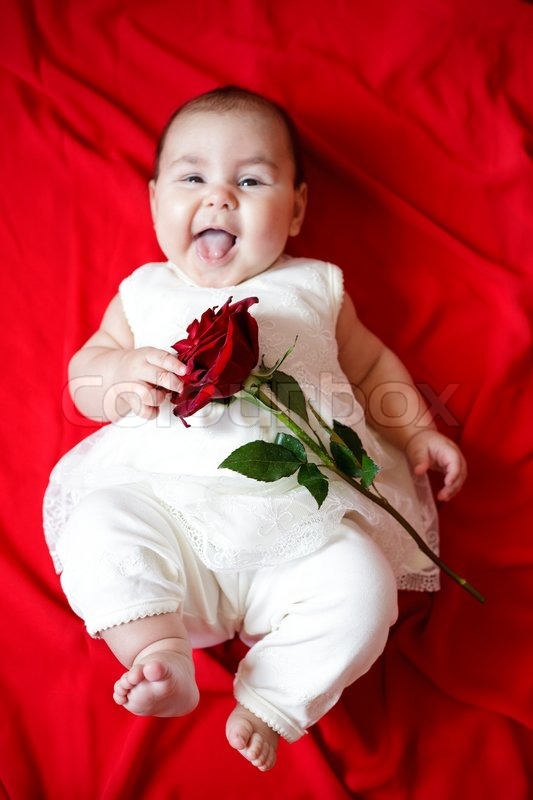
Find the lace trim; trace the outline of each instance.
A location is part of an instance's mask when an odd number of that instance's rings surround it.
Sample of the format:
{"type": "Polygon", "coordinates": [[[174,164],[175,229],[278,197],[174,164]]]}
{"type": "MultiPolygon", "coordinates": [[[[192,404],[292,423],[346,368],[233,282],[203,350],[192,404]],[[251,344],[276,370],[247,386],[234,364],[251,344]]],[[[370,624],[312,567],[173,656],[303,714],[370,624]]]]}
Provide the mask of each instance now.
{"type": "Polygon", "coordinates": [[[397,577],[397,588],[400,590],[427,592],[437,592],[440,588],[440,571],[428,574],[420,573],[414,573],[401,575],[397,577]]]}
{"type": "Polygon", "coordinates": [[[178,607],[177,601],[163,601],[154,606],[153,608],[140,610],[120,611],[115,612],[107,617],[104,622],[98,624],[94,623],[90,624],[86,622],[86,628],[89,635],[93,638],[97,639],[101,638],[101,632],[117,626],[123,624],[153,616],[157,616],[168,613],[172,613],[176,611],[178,607]]]}
{"type": "MultiPolygon", "coordinates": [[[[170,501],[169,492],[154,479],[152,487],[159,502],[178,523],[199,558],[208,568],[219,571],[251,568],[278,563],[300,557],[316,551],[326,542],[338,523],[347,512],[341,498],[336,502],[332,501],[328,514],[313,514],[299,524],[292,519],[288,530],[270,542],[267,537],[252,549],[236,548],[224,537],[219,542],[214,535],[207,535],[204,530],[193,523],[187,514],[170,501]]],[[[348,512],[347,516],[371,535],[377,542],[389,561],[397,578],[398,588],[402,590],[427,591],[437,591],[440,587],[439,570],[426,557],[422,557],[416,545],[398,525],[393,525],[373,508],[367,508],[364,512],[348,512]],[[413,558],[417,560],[417,569],[410,566],[413,558]]],[[[91,489],[76,489],[51,482],[45,495],[43,517],[45,536],[57,574],[62,571],[62,565],[56,550],[56,544],[70,515],[75,507],[91,489]]],[[[428,544],[434,551],[438,553],[438,530],[427,514],[421,514],[428,544]]],[[[279,523],[274,514],[269,519],[271,527],[279,523]]],[[[289,512],[285,511],[281,516],[288,516],[289,512]]],[[[258,527],[260,522],[259,514],[257,520],[258,527]]]]}
{"type": "Polygon", "coordinates": [[[186,514],[158,494],[158,501],[170,515],[174,517],[185,534],[193,549],[203,563],[210,569],[220,571],[256,568],[262,566],[270,566],[307,555],[317,550],[325,544],[333,531],[332,526],[324,523],[323,519],[311,518],[300,524],[295,525],[285,535],[277,537],[273,544],[259,549],[235,549],[228,542],[220,543],[210,538],[198,527],[191,523],[186,514]]]}
{"type": "Polygon", "coordinates": [[[260,697],[237,676],[234,683],[234,695],[237,701],[245,708],[268,725],[273,730],[285,739],[288,743],[293,743],[308,733],[294,724],[281,712],[269,703],[260,697]]]}
{"type": "Polygon", "coordinates": [[[43,525],[45,540],[49,549],[56,573],[60,574],[63,569],[62,563],[56,550],[57,543],[69,517],[86,492],[75,489],[69,489],[51,482],[46,492],[43,503],[43,525]]]}

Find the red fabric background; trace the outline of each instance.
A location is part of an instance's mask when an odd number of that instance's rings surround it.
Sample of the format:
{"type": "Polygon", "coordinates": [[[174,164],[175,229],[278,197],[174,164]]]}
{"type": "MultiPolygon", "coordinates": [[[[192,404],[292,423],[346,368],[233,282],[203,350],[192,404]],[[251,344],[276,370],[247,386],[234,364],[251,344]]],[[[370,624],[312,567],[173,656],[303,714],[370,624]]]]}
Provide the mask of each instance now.
{"type": "Polygon", "coordinates": [[[2,601],[0,773],[6,799],[101,800],[232,797],[338,800],[353,797],[369,800],[523,800],[533,795],[532,581],[531,490],[532,485],[531,358],[533,147],[533,7],[518,0],[445,0],[308,2],[131,0],[3,0],[0,38],[2,139],[1,232],[3,415],[0,596],[2,601]],[[310,215],[292,252],[330,259],[343,267],[362,318],[401,355],[420,384],[446,402],[437,424],[463,444],[471,475],[461,495],[441,511],[443,556],[488,596],[484,608],[445,578],[438,596],[402,596],[402,614],[382,658],[311,733],[296,745],[281,744],[278,767],[261,775],[225,744],[224,721],[232,706],[231,679],[239,649],[235,644],[195,654],[203,700],[197,712],[182,720],[140,719],[113,705],[110,689],[121,669],[102,643],[91,641],[64,601],[41,535],[40,506],[50,467],[92,427],[75,414],[64,393],[67,359],[96,326],[121,277],[157,255],[145,192],[156,134],[174,107],[194,94],[229,81],[275,96],[291,110],[303,133],[311,188],[310,215]]]}

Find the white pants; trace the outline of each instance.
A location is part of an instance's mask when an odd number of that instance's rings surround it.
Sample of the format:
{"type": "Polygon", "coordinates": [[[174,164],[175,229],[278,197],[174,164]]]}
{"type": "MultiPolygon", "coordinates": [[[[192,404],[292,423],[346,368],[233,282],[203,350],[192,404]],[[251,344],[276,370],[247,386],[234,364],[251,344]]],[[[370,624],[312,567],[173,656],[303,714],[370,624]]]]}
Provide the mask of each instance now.
{"type": "Polygon", "coordinates": [[[104,629],[155,614],[180,611],[193,647],[207,647],[238,636],[251,648],[240,664],[235,681],[235,699],[292,743],[337,702],[344,688],[366,672],[381,653],[397,613],[396,581],[386,558],[371,539],[346,520],[325,546],[308,556],[279,565],[243,571],[210,571],[196,556],[171,513],[155,497],[147,486],[139,484],[104,489],[87,496],[75,509],[57,548],[64,567],[61,579],[65,593],[76,613],[84,619],[88,632],[94,636],[104,629]]]}

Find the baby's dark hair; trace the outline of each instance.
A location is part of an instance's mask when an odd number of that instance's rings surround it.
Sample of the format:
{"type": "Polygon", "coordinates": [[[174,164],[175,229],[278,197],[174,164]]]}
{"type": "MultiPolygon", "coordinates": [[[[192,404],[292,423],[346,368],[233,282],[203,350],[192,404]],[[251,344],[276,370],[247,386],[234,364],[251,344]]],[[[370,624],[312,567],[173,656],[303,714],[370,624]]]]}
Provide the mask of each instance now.
{"type": "Polygon", "coordinates": [[[257,110],[276,116],[282,123],[287,131],[295,167],[295,185],[299,187],[305,180],[305,176],[300,138],[295,124],[289,114],[282,106],[260,94],[235,85],[227,85],[202,94],[188,101],[179,107],[172,115],[166,124],[160,136],[156,149],[154,169],[154,179],[157,180],[161,156],[169,129],[175,120],[181,115],[198,111],[212,111],[216,112],[257,110]]]}

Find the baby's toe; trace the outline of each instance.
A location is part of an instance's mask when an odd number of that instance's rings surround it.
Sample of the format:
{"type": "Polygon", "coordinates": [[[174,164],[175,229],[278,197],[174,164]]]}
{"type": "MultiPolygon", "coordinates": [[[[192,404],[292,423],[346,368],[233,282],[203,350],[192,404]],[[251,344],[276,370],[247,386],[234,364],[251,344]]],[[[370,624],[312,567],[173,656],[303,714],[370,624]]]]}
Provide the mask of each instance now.
{"type": "Polygon", "coordinates": [[[251,723],[247,720],[241,720],[239,726],[232,726],[228,731],[228,740],[232,746],[239,750],[244,750],[251,741],[253,733],[253,728],[251,723]]]}
{"type": "Polygon", "coordinates": [[[143,680],[142,669],[140,671],[138,667],[133,667],[132,669],[122,675],[114,685],[113,697],[114,697],[116,703],[123,704],[127,701],[128,695],[132,688],[137,685],[143,680]]]}
{"type": "Polygon", "coordinates": [[[263,738],[258,732],[253,732],[248,742],[248,746],[246,748],[246,753],[250,761],[254,762],[260,758],[263,748],[264,742],[263,738]]]}
{"type": "Polygon", "coordinates": [[[127,680],[127,675],[123,675],[114,685],[114,693],[121,695],[126,695],[131,688],[132,688],[132,684],[127,680]]]}
{"type": "Polygon", "coordinates": [[[275,759],[275,751],[269,742],[265,740],[259,734],[254,734],[253,738],[257,737],[259,742],[253,741],[253,748],[250,752],[250,759],[252,764],[261,771],[267,771],[274,765],[275,759]]]}
{"type": "Polygon", "coordinates": [[[171,677],[170,669],[164,664],[157,661],[153,661],[145,665],[142,670],[143,676],[149,681],[153,682],[165,680],[171,677]]]}
{"type": "Polygon", "coordinates": [[[128,693],[132,687],[121,678],[120,680],[116,682],[113,688],[113,698],[117,704],[123,704],[127,702],[128,693]]]}
{"type": "Polygon", "coordinates": [[[124,693],[119,690],[115,689],[113,693],[113,701],[119,705],[124,705],[127,701],[127,693],[124,693]]]}
{"type": "Polygon", "coordinates": [[[129,688],[132,688],[142,682],[145,678],[143,665],[135,665],[126,673],[122,677],[125,682],[129,684],[129,688]]]}

